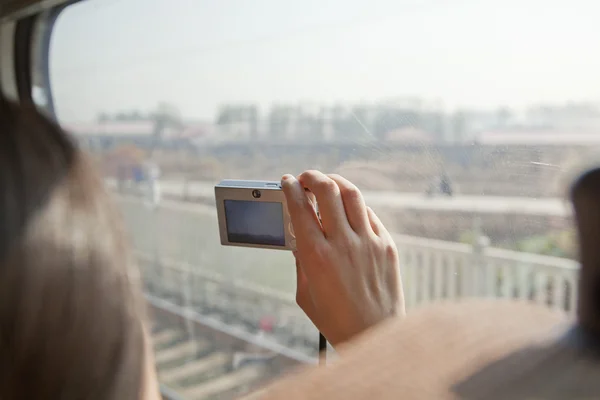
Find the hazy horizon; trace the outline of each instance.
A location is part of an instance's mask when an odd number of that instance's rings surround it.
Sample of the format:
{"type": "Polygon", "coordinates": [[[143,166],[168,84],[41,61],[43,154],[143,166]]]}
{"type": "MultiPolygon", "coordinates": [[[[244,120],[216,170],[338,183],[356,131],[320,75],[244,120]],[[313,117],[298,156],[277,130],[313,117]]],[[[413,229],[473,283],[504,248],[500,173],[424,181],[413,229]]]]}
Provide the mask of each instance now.
{"type": "Polygon", "coordinates": [[[50,71],[57,112],[60,120],[73,122],[94,120],[98,114],[132,110],[149,111],[162,101],[176,105],[187,119],[213,120],[219,106],[228,103],[255,103],[264,111],[273,103],[313,102],[319,104],[370,102],[405,97],[419,97],[426,101],[441,101],[446,109],[465,108],[490,109],[505,106],[520,108],[537,103],[562,103],[570,101],[598,101],[600,97],[600,55],[593,51],[600,29],[595,20],[600,5],[590,0],[566,1],[517,0],[491,1],[458,0],[449,4],[443,1],[377,0],[306,0],[302,2],[274,0],[201,2],[194,0],[89,0],[70,7],[58,19],[51,42],[50,71]]]}

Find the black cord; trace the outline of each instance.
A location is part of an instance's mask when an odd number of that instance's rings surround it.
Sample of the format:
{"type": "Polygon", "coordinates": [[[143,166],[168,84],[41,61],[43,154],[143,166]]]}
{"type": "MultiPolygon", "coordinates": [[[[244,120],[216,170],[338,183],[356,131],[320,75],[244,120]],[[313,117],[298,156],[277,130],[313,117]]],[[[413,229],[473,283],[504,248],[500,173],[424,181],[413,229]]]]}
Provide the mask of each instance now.
{"type": "Polygon", "coordinates": [[[319,365],[325,365],[326,363],[326,359],[327,341],[323,334],[319,332],[319,365]]]}

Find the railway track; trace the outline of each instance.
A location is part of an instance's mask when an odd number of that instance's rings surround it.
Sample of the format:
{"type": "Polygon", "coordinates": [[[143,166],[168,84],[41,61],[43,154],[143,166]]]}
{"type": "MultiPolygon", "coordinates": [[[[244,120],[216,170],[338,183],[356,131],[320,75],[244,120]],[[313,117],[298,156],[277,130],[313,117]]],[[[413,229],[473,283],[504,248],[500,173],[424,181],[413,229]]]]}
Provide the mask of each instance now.
{"type": "Polygon", "coordinates": [[[278,376],[302,365],[316,363],[315,358],[281,345],[262,332],[252,332],[239,326],[224,324],[213,318],[206,317],[193,310],[187,309],[163,299],[147,295],[148,304],[152,315],[153,325],[152,335],[159,379],[163,398],[171,400],[232,399],[255,390],[278,376]]]}

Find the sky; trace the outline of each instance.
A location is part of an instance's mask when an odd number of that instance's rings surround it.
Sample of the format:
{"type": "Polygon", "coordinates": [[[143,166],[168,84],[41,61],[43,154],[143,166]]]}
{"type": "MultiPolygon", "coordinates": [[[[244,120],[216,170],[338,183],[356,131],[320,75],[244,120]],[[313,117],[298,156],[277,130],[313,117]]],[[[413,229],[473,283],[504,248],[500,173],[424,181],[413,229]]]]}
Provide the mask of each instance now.
{"type": "Polygon", "coordinates": [[[467,108],[524,107],[533,103],[561,103],[569,101],[600,101],[600,2],[592,0],[276,0],[87,0],[67,8],[58,19],[51,41],[50,66],[51,83],[59,119],[65,122],[93,121],[100,112],[113,113],[126,110],[152,111],[160,101],[174,104],[186,118],[213,120],[219,106],[226,103],[256,103],[264,113],[272,103],[310,102],[320,104],[371,102],[414,96],[442,103],[445,109],[467,108]]]}

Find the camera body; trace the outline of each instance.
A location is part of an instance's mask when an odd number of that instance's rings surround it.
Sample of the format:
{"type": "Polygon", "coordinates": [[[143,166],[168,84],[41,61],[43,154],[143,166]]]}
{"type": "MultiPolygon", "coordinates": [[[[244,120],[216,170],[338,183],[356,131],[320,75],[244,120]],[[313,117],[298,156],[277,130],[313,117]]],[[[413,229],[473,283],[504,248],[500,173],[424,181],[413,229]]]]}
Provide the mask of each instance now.
{"type": "Polygon", "coordinates": [[[221,244],[230,246],[251,247],[284,250],[296,250],[296,241],[284,194],[279,181],[224,180],[215,186],[215,195],[221,244]]]}

